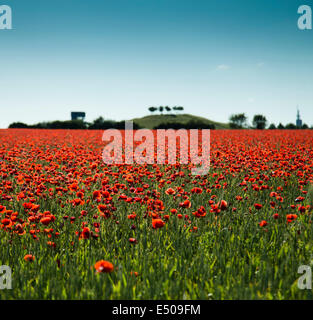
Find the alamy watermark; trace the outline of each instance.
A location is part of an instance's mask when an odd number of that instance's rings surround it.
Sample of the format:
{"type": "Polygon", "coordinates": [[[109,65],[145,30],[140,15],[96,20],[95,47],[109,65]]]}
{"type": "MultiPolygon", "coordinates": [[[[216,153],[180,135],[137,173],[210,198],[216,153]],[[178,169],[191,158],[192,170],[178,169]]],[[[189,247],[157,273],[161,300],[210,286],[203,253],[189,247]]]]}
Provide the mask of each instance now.
{"type": "Polygon", "coordinates": [[[300,265],[298,269],[298,274],[302,274],[303,275],[299,277],[297,285],[298,285],[298,288],[302,290],[307,289],[311,290],[312,288],[312,271],[311,266],[307,265],[300,265]]]}
{"type": "Polygon", "coordinates": [[[169,129],[161,129],[153,130],[145,129],[133,130],[133,122],[127,120],[125,123],[124,149],[123,146],[123,135],[121,131],[117,129],[109,129],[104,131],[102,140],[108,142],[103,150],[102,159],[105,164],[157,164],[161,165],[166,164],[190,164],[195,166],[191,170],[192,175],[205,175],[208,173],[210,164],[210,129],[204,129],[200,130],[196,129],[181,129],[177,130],[169,129]],[[177,149],[177,141],[179,138],[179,149],[177,149]],[[198,154],[201,149],[201,155],[198,154]],[[134,147],[134,142],[137,143],[134,147]]]}
{"type": "Polygon", "coordinates": [[[12,10],[10,6],[6,5],[0,5],[0,30],[8,30],[12,29],[12,10]]]}
{"type": "Polygon", "coordinates": [[[298,28],[301,30],[311,30],[312,28],[312,9],[310,6],[306,5],[303,5],[298,8],[298,14],[300,14],[300,16],[298,19],[298,28]]]}
{"type": "Polygon", "coordinates": [[[8,289],[12,289],[12,274],[11,269],[10,267],[6,265],[2,265],[1,267],[0,265],[0,290],[8,289]]]}
{"type": "MultiPolygon", "coordinates": [[[[298,9],[298,13],[300,16],[297,23],[299,29],[302,30],[311,30],[312,28],[312,8],[308,5],[301,5],[298,9]]],[[[10,6],[6,5],[0,5],[0,30],[11,29],[12,29],[12,10],[10,6]]]]}

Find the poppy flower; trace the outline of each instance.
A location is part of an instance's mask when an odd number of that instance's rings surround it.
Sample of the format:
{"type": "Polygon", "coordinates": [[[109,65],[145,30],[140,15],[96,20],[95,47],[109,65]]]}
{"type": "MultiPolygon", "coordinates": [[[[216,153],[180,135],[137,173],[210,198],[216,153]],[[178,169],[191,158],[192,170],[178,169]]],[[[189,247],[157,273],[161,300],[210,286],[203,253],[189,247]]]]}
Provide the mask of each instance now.
{"type": "Polygon", "coordinates": [[[136,214],[134,213],[131,214],[127,216],[129,220],[130,219],[133,220],[136,218],[136,214]]]}
{"type": "Polygon", "coordinates": [[[268,224],[267,221],[263,220],[262,220],[259,225],[261,226],[259,227],[264,227],[268,224]]]}
{"type": "Polygon", "coordinates": [[[288,223],[293,221],[297,219],[298,216],[295,214],[288,214],[286,217],[288,223]]]}
{"type": "Polygon", "coordinates": [[[189,200],[186,200],[178,205],[181,207],[184,208],[190,208],[191,206],[191,202],[189,200]]]}
{"type": "Polygon", "coordinates": [[[107,199],[110,198],[110,193],[107,191],[105,191],[101,194],[103,194],[103,197],[107,199]]]}
{"type": "Polygon", "coordinates": [[[7,226],[11,224],[11,220],[6,218],[1,221],[1,223],[5,226],[7,226]]]}
{"type": "Polygon", "coordinates": [[[169,188],[164,192],[168,195],[172,195],[175,194],[175,190],[171,188],[169,188]]]}
{"type": "Polygon", "coordinates": [[[221,200],[220,205],[221,210],[226,210],[228,205],[226,201],[225,200],[221,200]]]}
{"type": "Polygon", "coordinates": [[[101,192],[97,190],[95,191],[94,191],[92,196],[94,200],[95,199],[100,199],[101,197],[101,192]]]}
{"type": "Polygon", "coordinates": [[[34,206],[33,205],[30,201],[29,203],[23,203],[23,207],[26,209],[30,209],[34,206]]]}
{"type": "Polygon", "coordinates": [[[91,234],[90,228],[86,227],[84,227],[83,230],[80,235],[79,239],[89,239],[91,234]]]}
{"type": "Polygon", "coordinates": [[[99,260],[101,261],[96,262],[94,266],[97,272],[102,273],[110,273],[114,271],[114,267],[112,263],[104,260],[99,260]]]}
{"type": "Polygon", "coordinates": [[[153,219],[152,221],[152,225],[154,229],[162,228],[165,224],[165,222],[161,219],[153,219]]]}
{"type": "Polygon", "coordinates": [[[46,226],[49,225],[50,221],[51,223],[51,218],[49,217],[45,217],[41,219],[40,222],[46,226]]]}
{"type": "Polygon", "coordinates": [[[98,205],[98,207],[97,207],[99,212],[102,213],[104,213],[106,211],[107,207],[106,205],[100,204],[102,205],[98,205]]]}
{"type": "Polygon", "coordinates": [[[6,207],[1,205],[0,206],[0,214],[2,214],[6,212],[6,207]]]}
{"type": "Polygon", "coordinates": [[[47,245],[53,248],[56,248],[56,244],[54,242],[50,241],[49,242],[48,240],[47,245]]]}
{"type": "Polygon", "coordinates": [[[77,183],[74,183],[70,185],[69,188],[71,191],[78,191],[79,187],[78,187],[77,183]]]}
{"type": "Polygon", "coordinates": [[[195,187],[191,189],[191,193],[201,194],[203,191],[201,188],[195,187]]]}
{"type": "Polygon", "coordinates": [[[24,260],[27,261],[32,262],[36,259],[35,258],[33,255],[29,254],[28,254],[24,256],[24,260]]]}

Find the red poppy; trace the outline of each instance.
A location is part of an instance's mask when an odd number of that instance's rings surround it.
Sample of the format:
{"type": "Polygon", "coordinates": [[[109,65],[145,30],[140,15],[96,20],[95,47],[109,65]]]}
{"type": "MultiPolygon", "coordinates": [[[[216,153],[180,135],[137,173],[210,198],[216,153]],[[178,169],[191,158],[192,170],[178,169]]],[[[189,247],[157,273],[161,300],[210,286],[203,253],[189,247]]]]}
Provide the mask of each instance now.
{"type": "Polygon", "coordinates": [[[1,205],[0,206],[0,214],[2,214],[6,212],[6,207],[1,205]]]}
{"type": "Polygon", "coordinates": [[[130,219],[133,220],[136,218],[136,214],[134,213],[131,214],[127,216],[129,220],[130,219]]]}
{"type": "Polygon", "coordinates": [[[108,206],[104,205],[100,204],[102,205],[98,205],[98,207],[97,207],[99,212],[104,213],[106,211],[107,207],[108,206]]]}
{"type": "Polygon", "coordinates": [[[165,224],[165,222],[161,219],[153,219],[152,221],[152,225],[154,229],[162,228],[165,224]]]}
{"type": "Polygon", "coordinates": [[[96,262],[94,266],[97,272],[106,273],[110,273],[114,271],[114,267],[112,263],[104,260],[99,260],[101,261],[96,262]]]}
{"type": "Polygon", "coordinates": [[[164,192],[168,195],[172,195],[175,194],[175,190],[171,188],[169,188],[164,192]]]}
{"type": "Polygon", "coordinates": [[[263,220],[262,220],[259,225],[261,226],[259,227],[264,227],[268,224],[267,221],[263,220]]]}
{"type": "Polygon", "coordinates": [[[33,255],[29,254],[28,254],[24,256],[24,260],[27,261],[32,262],[36,259],[35,258],[33,255]]]}
{"type": "Polygon", "coordinates": [[[47,226],[47,224],[48,226],[51,221],[51,218],[49,217],[45,217],[41,219],[40,222],[45,225],[47,226]]]}
{"type": "Polygon", "coordinates": [[[178,205],[180,205],[180,207],[186,208],[190,208],[191,206],[191,202],[188,200],[186,200],[178,205]]]}
{"type": "Polygon", "coordinates": [[[288,223],[293,221],[297,219],[298,216],[295,214],[288,214],[286,217],[288,223]]]}
{"type": "Polygon", "coordinates": [[[86,227],[84,227],[82,232],[81,233],[79,238],[82,239],[89,239],[91,234],[90,228],[86,227]]]}
{"type": "Polygon", "coordinates": [[[221,200],[220,205],[221,210],[226,210],[228,205],[226,201],[225,200],[221,200]]]}
{"type": "Polygon", "coordinates": [[[93,192],[93,199],[100,199],[101,197],[101,192],[97,190],[93,192]]]}
{"type": "Polygon", "coordinates": [[[11,220],[6,218],[1,221],[1,223],[5,226],[7,226],[11,224],[11,220]]]}

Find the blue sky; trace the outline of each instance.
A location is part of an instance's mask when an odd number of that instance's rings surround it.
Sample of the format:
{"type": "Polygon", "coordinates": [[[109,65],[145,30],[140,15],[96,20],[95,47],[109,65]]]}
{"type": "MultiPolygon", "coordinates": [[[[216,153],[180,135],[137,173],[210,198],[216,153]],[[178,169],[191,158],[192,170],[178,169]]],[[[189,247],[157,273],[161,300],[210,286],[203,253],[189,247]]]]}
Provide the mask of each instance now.
{"type": "Polygon", "coordinates": [[[300,31],[297,27],[297,10],[300,5],[307,4],[313,6],[313,0],[108,0],[97,1],[93,0],[0,0],[0,4],[10,5],[13,12],[13,30],[0,30],[0,127],[5,128],[12,122],[19,121],[31,124],[41,121],[70,119],[70,111],[85,111],[89,122],[101,115],[105,118],[120,120],[148,115],[148,106],[170,105],[184,105],[185,112],[206,117],[216,121],[227,122],[231,113],[246,112],[250,121],[255,113],[263,113],[270,122],[279,123],[295,122],[297,104],[299,105],[303,121],[313,126],[313,30],[300,31]]]}

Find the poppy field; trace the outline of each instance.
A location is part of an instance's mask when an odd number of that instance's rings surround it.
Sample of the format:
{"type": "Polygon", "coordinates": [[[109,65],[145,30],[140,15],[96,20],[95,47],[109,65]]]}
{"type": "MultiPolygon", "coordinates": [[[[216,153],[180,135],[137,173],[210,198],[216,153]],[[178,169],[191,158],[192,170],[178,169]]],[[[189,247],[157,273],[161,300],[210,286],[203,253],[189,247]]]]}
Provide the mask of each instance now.
{"type": "Polygon", "coordinates": [[[12,270],[12,289],[0,291],[0,299],[304,299],[312,299],[312,290],[302,290],[297,287],[299,265],[310,265],[313,260],[313,233],[312,220],[313,198],[313,130],[211,130],[210,170],[207,175],[191,175],[190,164],[105,165],[101,156],[104,145],[102,131],[11,129],[0,131],[0,265],[8,265],[12,270]]]}

